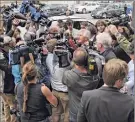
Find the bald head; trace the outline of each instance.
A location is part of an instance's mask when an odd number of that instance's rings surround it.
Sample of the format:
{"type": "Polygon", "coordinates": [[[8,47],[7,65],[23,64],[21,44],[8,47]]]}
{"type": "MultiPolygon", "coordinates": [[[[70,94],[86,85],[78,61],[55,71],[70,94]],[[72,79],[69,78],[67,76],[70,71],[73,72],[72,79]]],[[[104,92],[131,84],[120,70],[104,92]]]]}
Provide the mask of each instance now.
{"type": "Polygon", "coordinates": [[[73,56],[73,61],[76,65],[81,66],[85,66],[85,65],[87,62],[87,51],[85,49],[81,48],[78,48],[74,51],[73,56]]]}

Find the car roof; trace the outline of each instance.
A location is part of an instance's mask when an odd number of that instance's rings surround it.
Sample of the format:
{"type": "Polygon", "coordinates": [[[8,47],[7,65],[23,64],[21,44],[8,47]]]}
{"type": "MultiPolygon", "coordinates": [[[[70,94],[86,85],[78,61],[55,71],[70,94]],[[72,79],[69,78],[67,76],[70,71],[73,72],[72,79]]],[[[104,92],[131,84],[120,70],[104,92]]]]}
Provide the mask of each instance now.
{"type": "Polygon", "coordinates": [[[49,19],[54,21],[61,20],[67,20],[69,18],[74,20],[77,19],[80,21],[90,21],[88,19],[80,17],[74,16],[52,16],[54,17],[49,17],[49,19]]]}

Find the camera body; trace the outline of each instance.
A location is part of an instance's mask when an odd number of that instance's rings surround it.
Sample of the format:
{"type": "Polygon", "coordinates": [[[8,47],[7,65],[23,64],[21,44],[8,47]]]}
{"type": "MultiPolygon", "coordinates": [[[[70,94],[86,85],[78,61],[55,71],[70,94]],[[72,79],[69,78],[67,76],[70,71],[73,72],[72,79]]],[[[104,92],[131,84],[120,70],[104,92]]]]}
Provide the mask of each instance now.
{"type": "Polygon", "coordinates": [[[70,57],[70,53],[65,43],[61,42],[59,42],[55,48],[54,51],[54,56],[56,56],[56,61],[58,58],[59,67],[61,68],[68,67],[70,64],[70,60],[71,62],[70,57]]]}
{"type": "Polygon", "coordinates": [[[17,120],[17,122],[21,122],[21,115],[19,111],[14,108],[13,107],[10,111],[10,114],[13,115],[14,114],[16,116],[17,120]]]}
{"type": "Polygon", "coordinates": [[[118,26],[116,25],[126,26],[130,20],[129,16],[127,15],[122,15],[119,17],[113,18],[109,21],[106,21],[108,25],[112,24],[118,26]]]}
{"type": "Polygon", "coordinates": [[[14,50],[10,50],[9,52],[10,58],[10,64],[13,65],[20,64],[20,57],[25,55],[29,54],[29,47],[26,45],[20,45],[20,46],[15,48],[14,50]]]}
{"type": "Polygon", "coordinates": [[[89,74],[93,76],[97,75],[101,76],[102,75],[102,71],[103,67],[105,64],[105,58],[99,54],[98,53],[97,51],[87,47],[85,48],[88,54],[87,63],[87,69],[89,74]]]}

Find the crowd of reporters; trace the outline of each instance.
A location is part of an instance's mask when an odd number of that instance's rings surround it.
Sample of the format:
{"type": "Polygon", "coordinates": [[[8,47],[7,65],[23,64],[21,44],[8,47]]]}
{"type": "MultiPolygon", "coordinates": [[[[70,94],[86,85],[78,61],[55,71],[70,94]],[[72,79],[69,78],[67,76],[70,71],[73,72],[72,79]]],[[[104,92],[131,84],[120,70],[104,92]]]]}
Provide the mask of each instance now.
{"type": "MultiPolygon", "coordinates": [[[[4,71],[5,75],[4,80],[4,92],[1,93],[4,101],[5,122],[16,122],[18,117],[21,122],[64,122],[113,122],[134,122],[134,110],[132,96],[134,96],[134,53],[133,34],[132,27],[129,28],[122,25],[108,25],[104,20],[98,20],[95,26],[90,26],[85,22],[81,22],[81,29],[77,30],[73,28],[73,22],[70,18],[65,22],[60,20],[54,25],[50,25],[45,32],[42,32],[40,26],[31,20],[28,19],[24,27],[19,26],[19,19],[13,19],[11,29],[8,33],[1,35],[1,50],[4,54],[5,59],[1,60],[0,69],[4,71]],[[17,109],[13,114],[10,115],[9,111],[14,110],[17,109]],[[17,104],[14,103],[15,99],[17,100],[17,104]],[[18,109],[14,105],[19,105],[18,109]],[[41,37],[39,39],[35,37],[41,37]]],[[[31,18],[28,14],[27,18],[31,18]]]]}

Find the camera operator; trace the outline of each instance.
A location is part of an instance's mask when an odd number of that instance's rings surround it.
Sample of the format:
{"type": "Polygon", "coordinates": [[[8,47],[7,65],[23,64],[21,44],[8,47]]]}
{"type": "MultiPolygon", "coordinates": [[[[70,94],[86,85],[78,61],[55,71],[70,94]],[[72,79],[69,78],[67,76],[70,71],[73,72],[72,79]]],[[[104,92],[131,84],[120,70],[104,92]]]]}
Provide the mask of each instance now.
{"type": "Polygon", "coordinates": [[[63,117],[61,118],[65,119],[61,121],[63,122],[69,122],[69,106],[68,91],[67,86],[65,86],[62,82],[62,77],[65,70],[66,72],[67,68],[65,67],[66,68],[61,68],[59,67],[60,65],[57,59],[58,59],[58,58],[54,52],[56,51],[54,51],[56,44],[57,46],[57,40],[53,39],[51,41],[50,39],[47,43],[48,55],[46,59],[46,64],[50,72],[51,76],[51,83],[53,91],[53,94],[58,98],[59,102],[58,106],[57,107],[52,109],[52,116],[53,122],[60,122],[61,116],[63,113],[63,117]]]}
{"type": "Polygon", "coordinates": [[[20,81],[21,83],[21,72],[20,57],[20,52],[19,52],[17,50],[19,49],[19,46],[25,43],[24,41],[21,41],[20,36],[16,37],[14,40],[14,44],[12,50],[9,50],[9,65],[10,65],[12,70],[12,74],[14,77],[14,82],[16,86],[20,81]],[[13,51],[17,51],[16,53],[13,51]]]}
{"type": "Polygon", "coordinates": [[[65,86],[66,84],[68,88],[69,102],[69,110],[70,122],[75,122],[77,121],[77,117],[78,109],[80,105],[80,101],[82,96],[83,91],[96,89],[98,85],[99,81],[98,76],[93,76],[87,73],[89,72],[87,71],[88,63],[87,65],[88,59],[88,55],[87,51],[83,48],[78,48],[74,51],[73,55],[73,59],[72,59],[74,64],[74,68],[68,71],[65,71],[63,77],[62,81],[65,86]]]}
{"type": "Polygon", "coordinates": [[[127,53],[121,48],[117,41],[116,37],[114,35],[110,34],[112,38],[112,42],[113,52],[115,53],[116,57],[127,62],[127,63],[131,60],[127,53]]]}
{"type": "MultiPolygon", "coordinates": [[[[28,47],[25,43],[23,46],[27,46],[27,51],[25,52],[22,51],[22,52],[20,52],[20,62],[21,62],[21,67],[23,67],[25,64],[30,61],[34,64],[35,61],[34,62],[33,51],[31,47],[28,47]],[[27,53],[26,52],[27,52],[27,53]]],[[[20,47],[21,48],[21,46],[20,47]]],[[[25,50],[24,51],[25,51],[25,50]]]]}
{"type": "Polygon", "coordinates": [[[98,34],[96,38],[97,39],[96,44],[97,49],[100,53],[105,59],[106,63],[107,62],[111,59],[116,58],[116,56],[113,51],[112,46],[112,39],[110,35],[109,34],[109,33],[104,32],[99,34],[98,34]]]}

